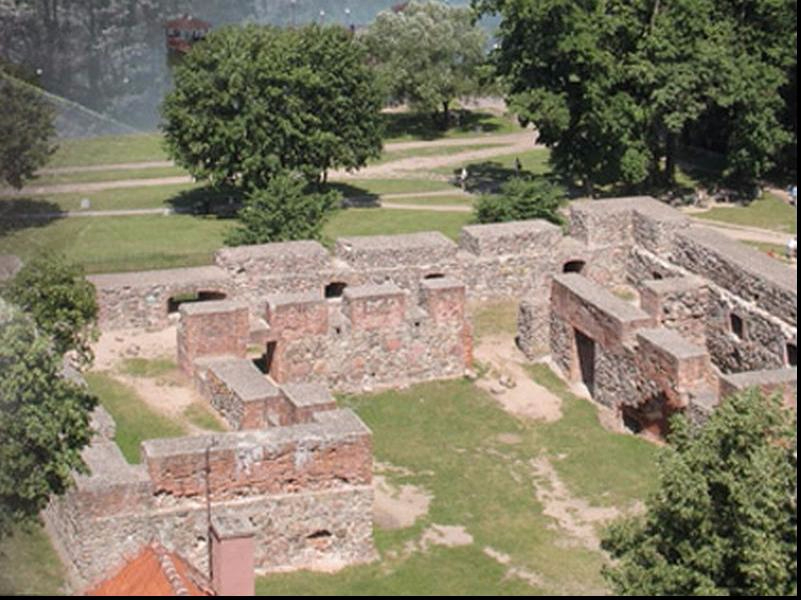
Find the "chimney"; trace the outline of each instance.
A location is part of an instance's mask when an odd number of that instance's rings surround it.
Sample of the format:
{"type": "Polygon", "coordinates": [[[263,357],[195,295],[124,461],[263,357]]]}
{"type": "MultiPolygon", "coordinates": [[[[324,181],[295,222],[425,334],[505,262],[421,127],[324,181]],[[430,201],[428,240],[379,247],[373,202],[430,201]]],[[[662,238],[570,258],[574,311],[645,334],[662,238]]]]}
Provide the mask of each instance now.
{"type": "Polygon", "coordinates": [[[249,520],[240,517],[224,516],[212,516],[210,530],[211,552],[211,577],[214,590],[218,596],[253,596],[255,592],[254,553],[254,529],[249,520]]]}

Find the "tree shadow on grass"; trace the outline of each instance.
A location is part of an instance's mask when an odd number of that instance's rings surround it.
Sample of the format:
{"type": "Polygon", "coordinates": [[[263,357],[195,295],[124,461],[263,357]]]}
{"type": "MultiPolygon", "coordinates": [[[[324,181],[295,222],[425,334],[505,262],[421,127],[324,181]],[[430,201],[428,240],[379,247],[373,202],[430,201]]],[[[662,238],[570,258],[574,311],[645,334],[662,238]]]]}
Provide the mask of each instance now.
{"type": "Polygon", "coordinates": [[[490,113],[482,112],[473,112],[459,109],[455,109],[450,113],[449,126],[446,130],[442,126],[442,120],[440,116],[435,117],[425,113],[414,112],[382,113],[382,118],[385,138],[390,139],[408,136],[416,139],[427,140],[434,140],[444,138],[449,132],[472,133],[480,134],[497,132],[500,128],[496,116],[490,113]]]}
{"type": "Polygon", "coordinates": [[[234,217],[242,205],[244,198],[244,191],[234,188],[214,188],[208,186],[181,191],[165,201],[176,213],[201,216],[214,215],[220,218],[230,218],[234,217]]]}
{"type": "Polygon", "coordinates": [[[352,184],[340,182],[328,182],[325,187],[325,191],[329,190],[336,191],[342,194],[343,198],[342,208],[355,207],[363,208],[366,207],[376,207],[380,206],[379,195],[352,184]]]}
{"type": "Polygon", "coordinates": [[[0,199],[0,237],[25,229],[37,227],[43,227],[58,219],[64,218],[65,212],[58,204],[45,199],[29,197],[0,199]]]}

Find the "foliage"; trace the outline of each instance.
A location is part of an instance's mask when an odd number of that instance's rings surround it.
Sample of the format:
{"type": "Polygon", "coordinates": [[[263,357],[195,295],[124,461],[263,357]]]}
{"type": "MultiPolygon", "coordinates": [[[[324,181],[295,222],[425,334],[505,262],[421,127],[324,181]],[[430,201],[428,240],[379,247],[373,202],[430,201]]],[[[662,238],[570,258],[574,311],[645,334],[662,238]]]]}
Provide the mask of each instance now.
{"type": "Polygon", "coordinates": [[[676,421],[670,447],[664,449],[659,465],[659,491],[647,501],[648,510],[646,516],[626,520],[612,527],[603,544],[617,562],[604,573],[617,593],[643,595],[795,595],[797,591],[797,472],[795,415],[783,410],[778,399],[763,399],[756,390],[726,399],[701,430],[694,430],[683,417],[676,421]]]}
{"type": "Polygon", "coordinates": [[[74,350],[80,365],[90,365],[93,359],[90,343],[98,337],[97,321],[98,311],[94,286],[84,278],[84,272],[81,266],[55,254],[39,255],[25,265],[2,292],[4,297],[30,315],[41,332],[51,337],[54,351],[61,355],[74,350]]]}
{"type": "Polygon", "coordinates": [[[14,524],[34,521],[52,494],[63,494],[71,484],[71,469],[85,470],[79,451],[88,444],[91,437],[90,413],[97,401],[83,387],[63,377],[62,357],[52,349],[49,339],[38,331],[28,317],[0,299],[0,465],[0,537],[7,535],[14,524]]]}
{"type": "Polygon", "coordinates": [[[553,148],[552,160],[560,172],[582,180],[589,195],[597,184],[622,183],[631,185],[662,180],[672,183],[677,145],[681,137],[700,127],[712,114],[722,121],[729,177],[740,180],[761,177],[789,136],[779,119],[784,104],[779,92],[786,83],[789,68],[795,64],[795,3],[758,0],[741,9],[724,0],[690,0],[683,2],[663,2],[618,0],[576,3],[569,0],[475,0],[480,11],[501,13],[500,46],[494,57],[498,72],[509,86],[511,103],[524,122],[534,122],[540,133],[540,141],[553,148]]]}
{"type": "Polygon", "coordinates": [[[473,21],[469,8],[452,7],[441,2],[421,2],[411,1],[400,11],[381,12],[362,38],[381,81],[389,97],[397,101],[407,101],[416,109],[429,112],[442,111],[445,128],[448,124],[450,102],[454,100],[477,92],[485,58],[486,35],[473,21]]]}
{"type": "Polygon", "coordinates": [[[19,189],[26,181],[34,177],[35,171],[45,164],[56,147],[50,142],[55,133],[53,122],[53,110],[34,86],[6,73],[0,63],[0,96],[3,100],[3,109],[0,113],[0,181],[19,189]]]}
{"type": "Polygon", "coordinates": [[[336,191],[320,192],[312,191],[301,177],[283,174],[279,174],[268,183],[265,189],[252,192],[245,200],[243,208],[238,212],[239,226],[228,233],[225,240],[226,244],[232,246],[307,239],[319,239],[327,217],[337,208],[341,201],[341,195],[336,191]]]}
{"type": "Polygon", "coordinates": [[[476,220],[480,223],[493,223],[533,219],[544,219],[556,224],[563,224],[563,219],[557,211],[566,199],[566,194],[564,189],[542,177],[531,179],[516,177],[502,184],[500,195],[483,195],[477,200],[475,208],[476,220]]]}
{"type": "Polygon", "coordinates": [[[278,172],[291,170],[301,171],[309,180],[324,178],[328,168],[354,169],[365,165],[368,159],[378,157],[381,149],[380,122],[380,95],[361,48],[347,31],[336,27],[323,28],[316,26],[287,30],[251,25],[243,28],[227,27],[213,32],[190,52],[175,72],[175,89],[166,97],[163,108],[165,138],[170,155],[197,178],[210,179],[213,185],[230,184],[251,190],[261,188],[278,172]]]}

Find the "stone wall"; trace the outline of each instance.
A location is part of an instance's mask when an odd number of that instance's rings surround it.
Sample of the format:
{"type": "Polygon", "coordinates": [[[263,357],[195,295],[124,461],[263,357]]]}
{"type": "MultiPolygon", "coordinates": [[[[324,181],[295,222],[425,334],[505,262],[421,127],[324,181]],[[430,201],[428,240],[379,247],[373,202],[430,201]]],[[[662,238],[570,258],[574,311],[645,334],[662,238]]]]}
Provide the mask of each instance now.
{"type": "Polygon", "coordinates": [[[241,302],[223,301],[184,304],[180,308],[180,320],[177,332],[177,357],[179,367],[190,376],[193,372],[195,360],[202,357],[227,356],[243,358],[247,352],[250,328],[248,306],[241,302]]]}
{"type": "Polygon", "coordinates": [[[420,302],[410,293],[393,284],[347,287],[341,299],[328,299],[308,293],[304,294],[272,296],[268,298],[266,319],[275,343],[269,367],[269,375],[278,383],[322,382],[337,390],[347,391],[394,386],[434,379],[461,376],[472,362],[470,325],[466,319],[464,286],[451,278],[422,280],[419,293],[420,302]]]}
{"type": "Polygon", "coordinates": [[[92,475],[75,475],[76,485],[65,496],[54,499],[42,516],[75,586],[81,588],[104,577],[124,560],[155,539],[185,557],[199,570],[208,573],[208,514],[246,519],[255,527],[256,568],[262,571],[339,566],[369,561],[376,557],[372,541],[372,434],[349,409],[317,413],[311,423],[265,430],[143,442],[141,465],[127,465],[116,445],[99,435],[83,453],[92,475]]]}
{"type": "Polygon", "coordinates": [[[768,395],[777,394],[781,396],[785,406],[797,409],[797,368],[783,368],[778,369],[747,372],[725,375],[720,378],[720,394],[721,398],[752,388],[756,388],[768,395]]]}

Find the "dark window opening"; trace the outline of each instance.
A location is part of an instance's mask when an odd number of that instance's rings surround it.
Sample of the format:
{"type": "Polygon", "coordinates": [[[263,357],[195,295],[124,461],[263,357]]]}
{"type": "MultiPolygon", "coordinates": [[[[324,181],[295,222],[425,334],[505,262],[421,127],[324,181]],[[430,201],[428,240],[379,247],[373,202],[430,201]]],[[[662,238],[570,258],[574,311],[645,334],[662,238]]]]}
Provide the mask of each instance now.
{"type": "Polygon", "coordinates": [[[655,280],[661,280],[663,279],[663,275],[660,273],[655,271],[653,272],[652,273],[652,279],[655,280]]]}
{"type": "Polygon", "coordinates": [[[208,301],[214,301],[225,300],[227,297],[226,293],[214,291],[200,291],[196,292],[190,292],[178,294],[169,298],[168,303],[168,313],[174,313],[178,311],[181,304],[188,303],[208,301]]]}
{"type": "Polygon", "coordinates": [[[730,315],[730,324],[732,333],[738,337],[742,339],[744,336],[744,323],[742,318],[736,314],[732,313],[730,315]]]}
{"type": "Polygon", "coordinates": [[[565,263],[562,270],[563,273],[581,273],[586,265],[586,262],[582,260],[572,260],[565,263]]]}
{"type": "Polygon", "coordinates": [[[333,535],[329,530],[318,530],[307,536],[307,539],[312,540],[318,539],[329,538],[333,535]]]}
{"type": "Polygon", "coordinates": [[[332,282],[325,286],[324,293],[325,298],[330,299],[338,298],[342,297],[343,293],[347,286],[347,284],[343,282],[332,282]]]}
{"type": "Polygon", "coordinates": [[[670,404],[666,395],[660,392],[637,406],[622,406],[621,413],[624,426],[634,434],[644,433],[662,439],[666,437],[669,432],[669,424],[670,418],[676,411],[670,404]]]}
{"type": "Polygon", "coordinates": [[[789,343],[786,345],[787,357],[787,361],[789,366],[793,367],[797,367],[797,345],[789,343]]]}
{"type": "Polygon", "coordinates": [[[433,279],[440,279],[445,277],[445,274],[441,273],[431,273],[424,276],[424,279],[428,280],[433,279]]]}
{"type": "Polygon", "coordinates": [[[587,388],[592,397],[594,390],[595,349],[595,341],[578,330],[575,330],[575,336],[581,380],[587,388]]]}

